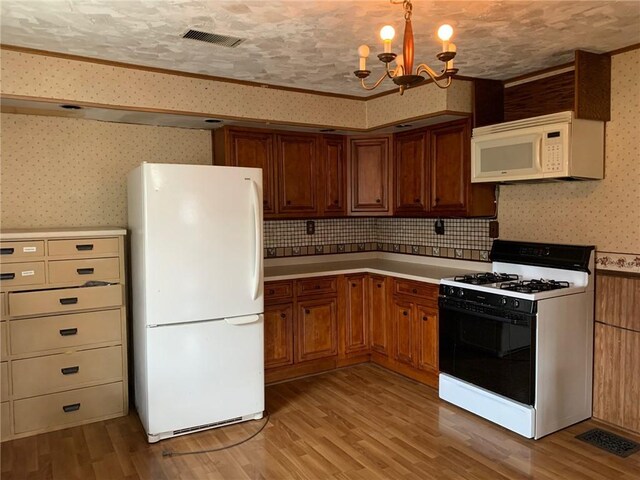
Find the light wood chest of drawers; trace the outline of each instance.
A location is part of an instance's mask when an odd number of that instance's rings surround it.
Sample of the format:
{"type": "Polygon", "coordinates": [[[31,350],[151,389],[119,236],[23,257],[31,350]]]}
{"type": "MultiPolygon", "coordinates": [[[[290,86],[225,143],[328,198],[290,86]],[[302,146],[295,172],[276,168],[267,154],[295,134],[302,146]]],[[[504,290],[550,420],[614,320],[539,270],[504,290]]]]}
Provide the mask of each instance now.
{"type": "Polygon", "coordinates": [[[0,438],[4,441],[128,414],[126,317],[125,230],[116,228],[5,231],[0,233],[0,388],[0,438]]]}

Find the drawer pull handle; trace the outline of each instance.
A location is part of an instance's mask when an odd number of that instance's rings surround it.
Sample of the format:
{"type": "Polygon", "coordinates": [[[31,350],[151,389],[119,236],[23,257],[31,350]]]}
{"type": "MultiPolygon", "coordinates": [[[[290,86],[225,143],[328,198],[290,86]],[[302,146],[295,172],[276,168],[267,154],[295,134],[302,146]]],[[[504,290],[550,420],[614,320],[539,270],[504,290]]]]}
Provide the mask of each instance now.
{"type": "Polygon", "coordinates": [[[61,373],[64,375],[66,375],[77,374],[79,371],[79,366],[73,366],[71,367],[65,367],[61,369],[61,373]]]}
{"type": "Polygon", "coordinates": [[[79,275],[86,275],[93,274],[94,272],[94,268],[79,268],[78,267],[77,272],[79,275]]]}
{"type": "Polygon", "coordinates": [[[94,246],[93,244],[78,244],[77,243],[76,248],[78,251],[89,251],[93,250],[94,246]]]}
{"type": "Polygon", "coordinates": [[[4,273],[0,274],[0,280],[13,280],[15,277],[15,273],[4,273]]]}
{"type": "Polygon", "coordinates": [[[77,304],[78,302],[78,298],[76,297],[72,297],[68,298],[63,298],[59,299],[60,304],[64,305],[68,305],[77,304]]]}
{"type": "Polygon", "coordinates": [[[7,247],[5,248],[1,248],[0,250],[0,254],[3,255],[10,255],[14,253],[15,249],[11,247],[7,247]]]}
{"type": "Polygon", "coordinates": [[[63,329],[59,330],[60,335],[63,336],[69,336],[76,335],[78,331],[78,329],[76,328],[66,328],[68,329],[63,329]]]}
{"type": "Polygon", "coordinates": [[[415,287],[413,290],[412,288],[412,293],[415,294],[419,293],[418,292],[418,291],[415,287]]]}
{"type": "Polygon", "coordinates": [[[80,409],[81,404],[80,403],[77,403],[73,404],[65,405],[62,407],[64,412],[67,413],[77,411],[80,409]]]}

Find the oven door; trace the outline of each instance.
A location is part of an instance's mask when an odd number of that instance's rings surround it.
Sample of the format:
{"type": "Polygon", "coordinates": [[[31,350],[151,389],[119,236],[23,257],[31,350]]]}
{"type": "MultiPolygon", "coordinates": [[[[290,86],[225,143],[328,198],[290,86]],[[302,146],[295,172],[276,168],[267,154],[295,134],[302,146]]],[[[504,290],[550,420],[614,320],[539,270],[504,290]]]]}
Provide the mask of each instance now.
{"type": "Polygon", "coordinates": [[[497,310],[474,305],[471,311],[453,305],[444,298],[440,298],[439,315],[439,352],[440,371],[467,382],[521,403],[534,406],[535,366],[535,315],[525,315],[519,314],[517,319],[508,319],[497,310]]]}

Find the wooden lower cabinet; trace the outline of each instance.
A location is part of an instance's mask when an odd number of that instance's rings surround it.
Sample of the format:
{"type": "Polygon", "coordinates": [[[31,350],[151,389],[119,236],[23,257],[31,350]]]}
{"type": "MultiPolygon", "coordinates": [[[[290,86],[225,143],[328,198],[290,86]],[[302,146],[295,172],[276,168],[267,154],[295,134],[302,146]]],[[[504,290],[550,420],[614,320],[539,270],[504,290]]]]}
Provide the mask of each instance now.
{"type": "Polygon", "coordinates": [[[294,319],[292,302],[281,305],[271,305],[265,307],[264,324],[264,333],[265,343],[264,347],[265,361],[265,369],[284,366],[293,364],[294,358],[293,351],[294,347],[293,342],[293,325],[294,319]]]}
{"type": "Polygon", "coordinates": [[[369,340],[370,332],[368,318],[368,298],[367,291],[368,283],[366,274],[345,276],[344,287],[345,311],[344,310],[340,331],[342,335],[341,350],[341,355],[366,354],[369,350],[369,340]]]}
{"type": "Polygon", "coordinates": [[[429,283],[398,279],[389,276],[362,273],[342,276],[317,277],[265,283],[265,380],[269,383],[334,369],[343,366],[370,361],[437,388],[438,376],[438,332],[437,287],[429,283]]]}
{"type": "Polygon", "coordinates": [[[317,299],[299,301],[297,309],[297,325],[296,362],[319,359],[337,355],[337,300],[333,298],[321,298],[317,299]]]}
{"type": "Polygon", "coordinates": [[[388,277],[376,275],[371,275],[368,277],[369,309],[369,324],[371,351],[384,356],[388,356],[389,348],[390,331],[388,317],[389,319],[389,286],[392,282],[388,277]]]}

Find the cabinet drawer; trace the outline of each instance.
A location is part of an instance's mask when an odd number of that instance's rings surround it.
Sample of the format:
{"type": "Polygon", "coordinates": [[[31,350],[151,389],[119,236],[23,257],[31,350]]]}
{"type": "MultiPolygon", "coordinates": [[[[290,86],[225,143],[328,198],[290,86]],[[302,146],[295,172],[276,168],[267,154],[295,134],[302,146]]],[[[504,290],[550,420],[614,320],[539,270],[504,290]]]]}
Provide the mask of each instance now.
{"type": "Polygon", "coordinates": [[[40,262],[3,263],[0,267],[0,281],[3,289],[16,286],[41,285],[45,283],[45,274],[44,276],[45,266],[44,261],[40,262]]]}
{"type": "Polygon", "coordinates": [[[0,259],[3,263],[7,262],[11,262],[15,260],[22,261],[44,257],[44,243],[43,239],[38,241],[24,241],[4,242],[0,242],[0,259]]]}
{"type": "Polygon", "coordinates": [[[337,292],[337,281],[336,277],[319,277],[317,278],[312,278],[304,280],[300,280],[296,281],[297,291],[297,295],[302,296],[310,295],[329,294],[337,292]]]}
{"type": "Polygon", "coordinates": [[[109,384],[25,399],[14,402],[14,410],[15,432],[20,433],[43,429],[50,429],[67,425],[80,423],[85,421],[124,413],[122,382],[109,384]]]}
{"type": "Polygon", "coordinates": [[[10,412],[9,402],[2,402],[0,405],[0,439],[5,440],[11,436],[11,424],[12,424],[10,412]]]}
{"type": "Polygon", "coordinates": [[[8,400],[9,396],[9,391],[8,368],[8,362],[2,362],[0,365],[0,401],[4,402],[8,400]]]}
{"type": "Polygon", "coordinates": [[[11,321],[11,350],[14,355],[66,348],[71,348],[103,342],[121,342],[121,310],[106,310],[102,311],[17,320],[11,321]]]}
{"type": "Polygon", "coordinates": [[[292,297],[293,293],[293,281],[284,281],[282,282],[269,282],[265,283],[264,289],[265,295],[265,301],[271,301],[283,299],[288,299],[292,297]]]}
{"type": "Polygon", "coordinates": [[[117,256],[119,253],[119,243],[118,238],[84,238],[72,240],[49,240],[48,245],[48,256],[53,257],[67,256],[74,257],[99,256],[117,256]]]}
{"type": "Polygon", "coordinates": [[[3,361],[7,358],[8,354],[8,350],[7,327],[7,323],[3,320],[0,324],[0,357],[3,361]]]}
{"type": "Polygon", "coordinates": [[[93,287],[85,287],[28,292],[9,293],[9,315],[14,316],[23,316],[103,308],[122,305],[122,285],[113,285],[93,287]]]}
{"type": "Polygon", "coordinates": [[[403,295],[409,295],[433,302],[437,302],[438,294],[438,286],[434,284],[423,283],[396,279],[395,282],[395,293],[403,295]]]}
{"type": "Polygon", "coordinates": [[[82,351],[12,361],[12,390],[14,398],[23,398],[77,388],[94,383],[116,381],[122,379],[122,347],[116,346],[82,351]]]}
{"type": "Polygon", "coordinates": [[[50,283],[62,283],[77,282],[82,283],[92,280],[119,280],[120,276],[120,262],[118,257],[113,258],[102,258],[75,260],[62,260],[49,262],[49,279],[50,283]]]}

